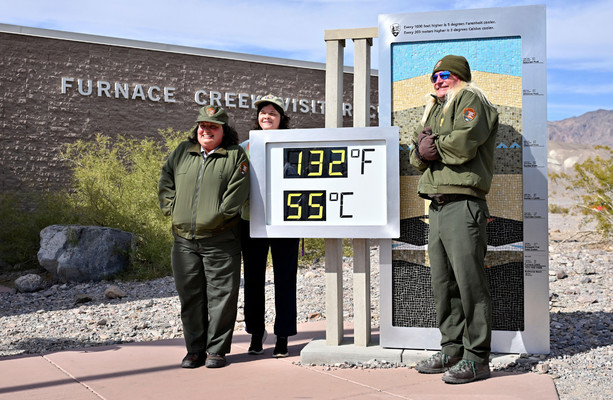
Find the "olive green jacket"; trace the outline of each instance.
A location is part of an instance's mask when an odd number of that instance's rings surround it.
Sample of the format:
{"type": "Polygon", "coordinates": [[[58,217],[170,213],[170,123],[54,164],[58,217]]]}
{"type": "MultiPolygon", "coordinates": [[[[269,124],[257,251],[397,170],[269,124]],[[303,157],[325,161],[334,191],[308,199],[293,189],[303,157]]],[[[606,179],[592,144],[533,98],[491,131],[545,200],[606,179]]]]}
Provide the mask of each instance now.
{"type": "Polygon", "coordinates": [[[204,160],[200,145],[185,140],[169,156],[162,168],[158,189],[159,202],[164,215],[172,215],[172,229],[175,234],[186,239],[200,239],[213,236],[238,222],[238,212],[247,199],[249,192],[248,160],[244,150],[237,145],[232,145],[225,148],[219,148],[204,160]]]}
{"type": "Polygon", "coordinates": [[[426,198],[431,194],[460,194],[469,195],[484,199],[490,189],[493,176],[493,164],[496,136],[498,128],[498,113],[492,105],[486,104],[469,86],[458,91],[445,113],[443,109],[445,104],[435,97],[434,102],[424,125],[420,125],[413,137],[413,144],[410,150],[410,163],[422,173],[418,186],[419,195],[426,198]],[[441,159],[425,163],[420,160],[415,151],[418,134],[425,126],[430,126],[436,138],[435,143],[441,159]]]}

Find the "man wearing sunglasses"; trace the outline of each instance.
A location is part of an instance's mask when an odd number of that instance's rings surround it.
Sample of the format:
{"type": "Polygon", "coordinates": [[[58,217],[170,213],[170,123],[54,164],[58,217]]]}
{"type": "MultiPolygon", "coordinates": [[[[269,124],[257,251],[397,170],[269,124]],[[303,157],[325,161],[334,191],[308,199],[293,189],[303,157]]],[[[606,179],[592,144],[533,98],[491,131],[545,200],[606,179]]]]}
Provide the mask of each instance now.
{"type": "Polygon", "coordinates": [[[470,66],[463,56],[447,55],[437,62],[431,76],[434,93],[428,100],[419,128],[414,134],[410,154],[410,163],[422,173],[418,186],[418,195],[430,201],[428,251],[438,327],[441,333],[441,351],[417,364],[416,369],[422,373],[443,373],[442,380],[448,383],[465,383],[490,377],[489,362],[492,320],[491,299],[485,272],[485,255],[487,248],[486,226],[489,212],[485,199],[491,185],[496,134],[498,127],[498,113],[482,91],[472,83],[470,66]]]}

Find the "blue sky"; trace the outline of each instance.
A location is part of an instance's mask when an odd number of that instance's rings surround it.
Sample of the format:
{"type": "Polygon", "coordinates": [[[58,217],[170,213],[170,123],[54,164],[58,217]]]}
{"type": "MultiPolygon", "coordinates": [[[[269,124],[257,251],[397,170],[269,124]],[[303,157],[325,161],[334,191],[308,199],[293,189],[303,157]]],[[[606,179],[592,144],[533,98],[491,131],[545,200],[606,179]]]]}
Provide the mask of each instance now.
{"type": "MultiPolygon", "coordinates": [[[[325,62],[324,29],[377,27],[379,14],[387,14],[545,4],[547,17],[548,120],[553,121],[581,115],[598,109],[613,110],[613,80],[606,75],[613,72],[613,0],[551,0],[547,1],[441,0],[420,1],[400,0],[306,0],[228,1],[188,0],[175,1],[161,0],[52,0],[0,0],[0,23],[196,47],[318,62],[325,62]]],[[[345,59],[349,66],[353,58],[351,44],[348,43],[345,59]]],[[[377,68],[378,47],[376,41],[373,51],[373,68],[377,68]]]]}

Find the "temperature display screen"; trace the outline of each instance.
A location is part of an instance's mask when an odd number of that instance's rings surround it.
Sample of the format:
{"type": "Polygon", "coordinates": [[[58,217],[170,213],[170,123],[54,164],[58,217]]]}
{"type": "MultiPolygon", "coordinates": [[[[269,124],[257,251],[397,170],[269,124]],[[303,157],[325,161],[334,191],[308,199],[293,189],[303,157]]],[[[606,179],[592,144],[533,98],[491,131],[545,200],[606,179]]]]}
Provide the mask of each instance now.
{"type": "Polygon", "coordinates": [[[386,178],[382,172],[386,162],[386,144],[380,140],[374,140],[369,142],[351,146],[304,146],[286,147],[282,145],[270,146],[269,153],[272,165],[279,167],[271,171],[272,176],[279,176],[271,186],[276,194],[271,205],[272,212],[277,209],[275,204],[282,205],[283,214],[270,213],[286,223],[303,223],[314,224],[329,221],[343,221],[351,225],[356,218],[363,222],[381,223],[386,220],[386,212],[384,207],[372,207],[385,201],[386,189],[386,178]]]}
{"type": "Polygon", "coordinates": [[[396,127],[367,128],[305,129],[300,130],[252,131],[250,135],[250,150],[251,180],[250,207],[251,235],[257,237],[396,237],[399,219],[395,202],[387,199],[397,199],[398,175],[398,131],[396,127]]]}
{"type": "Polygon", "coordinates": [[[347,178],[347,147],[342,147],[330,148],[294,148],[284,149],[284,158],[283,162],[284,174],[284,178],[347,178]]]}

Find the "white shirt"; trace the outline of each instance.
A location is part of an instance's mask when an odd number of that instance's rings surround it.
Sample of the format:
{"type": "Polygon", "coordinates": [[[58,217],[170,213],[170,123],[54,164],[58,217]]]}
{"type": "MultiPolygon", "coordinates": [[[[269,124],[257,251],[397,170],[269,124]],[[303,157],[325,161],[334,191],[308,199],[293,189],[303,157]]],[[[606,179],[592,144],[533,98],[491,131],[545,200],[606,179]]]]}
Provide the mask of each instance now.
{"type": "Polygon", "coordinates": [[[201,153],[202,155],[204,160],[206,160],[208,156],[215,152],[219,147],[216,148],[207,153],[205,149],[201,146],[201,153]]]}

